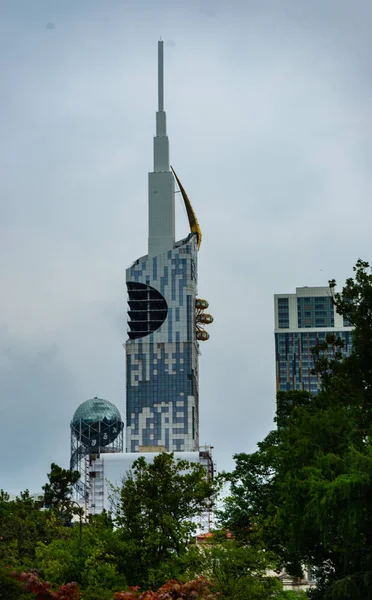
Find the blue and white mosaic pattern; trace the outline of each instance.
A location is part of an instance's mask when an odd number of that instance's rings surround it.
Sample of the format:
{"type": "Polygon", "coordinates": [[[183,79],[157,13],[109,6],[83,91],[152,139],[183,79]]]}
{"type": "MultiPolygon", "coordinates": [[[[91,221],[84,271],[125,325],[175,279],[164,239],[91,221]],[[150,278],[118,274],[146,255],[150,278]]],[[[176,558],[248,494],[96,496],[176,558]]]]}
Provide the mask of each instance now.
{"type": "Polygon", "coordinates": [[[138,452],[144,446],[164,446],[170,451],[193,451],[199,448],[198,363],[198,345],[195,334],[195,300],[197,292],[197,241],[195,233],[185,239],[177,243],[174,249],[151,259],[146,256],[137,260],[126,272],[126,281],[146,284],[159,291],[166,300],[168,307],[167,317],[159,329],[144,337],[126,341],[127,404],[126,415],[126,452],[138,452]]]}

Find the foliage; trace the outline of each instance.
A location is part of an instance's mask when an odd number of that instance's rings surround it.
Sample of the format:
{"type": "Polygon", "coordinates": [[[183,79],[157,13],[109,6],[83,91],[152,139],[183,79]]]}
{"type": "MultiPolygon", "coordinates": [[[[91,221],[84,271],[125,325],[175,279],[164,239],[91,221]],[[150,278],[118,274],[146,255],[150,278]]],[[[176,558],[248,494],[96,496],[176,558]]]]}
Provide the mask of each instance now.
{"type": "Polygon", "coordinates": [[[150,590],[141,593],[138,587],[132,587],[126,592],[119,592],[114,595],[114,600],[217,600],[217,598],[211,591],[211,584],[203,577],[199,577],[186,583],[179,582],[174,580],[170,580],[164,584],[155,592],[150,590]]]}
{"type": "Polygon", "coordinates": [[[52,471],[62,476],[54,488],[50,508],[45,509],[43,501],[35,501],[26,491],[12,502],[6,493],[0,493],[0,600],[29,600],[32,596],[38,600],[112,600],[115,594],[116,600],[148,600],[187,599],[214,600],[218,597],[257,600],[283,600],[289,597],[275,577],[267,577],[265,570],[276,562],[271,554],[255,547],[235,541],[226,542],[226,537],[215,535],[216,544],[200,548],[195,543],[195,530],[199,516],[213,502],[217,487],[208,480],[203,467],[183,461],[175,461],[172,454],[160,454],[150,465],[139,457],[123,482],[123,487],[116,490],[117,508],[114,516],[105,512],[83,521],[81,542],[78,522],[71,527],[64,526],[69,509],[70,493],[67,472],[52,466],[52,471]],[[127,588],[127,578],[130,583],[140,584],[143,588],[127,588]]]}
{"type": "Polygon", "coordinates": [[[48,582],[42,582],[37,575],[31,572],[24,572],[18,573],[14,571],[11,575],[20,581],[24,590],[33,594],[36,600],[81,600],[81,594],[76,583],[70,583],[63,585],[56,591],[52,591],[51,584],[48,582]]]}
{"type": "Polygon", "coordinates": [[[74,513],[72,497],[73,485],[80,479],[80,472],[61,468],[53,462],[51,465],[51,470],[48,474],[49,483],[47,483],[43,486],[45,506],[56,510],[66,522],[71,521],[72,515],[74,513]]]}
{"type": "Polygon", "coordinates": [[[274,574],[269,575],[270,570],[276,567],[277,557],[273,554],[250,544],[241,543],[227,537],[223,531],[214,534],[213,539],[203,543],[199,551],[200,563],[198,568],[212,583],[213,592],[225,600],[266,600],[270,598],[274,600],[280,600],[291,597],[287,592],[283,591],[283,586],[274,574]]]}
{"type": "Polygon", "coordinates": [[[112,519],[105,513],[91,518],[89,523],[83,523],[82,548],[79,539],[79,523],[66,527],[66,522],[70,525],[68,510],[69,492],[67,484],[62,495],[62,506],[58,504],[57,498],[52,508],[45,509],[43,500],[34,500],[27,491],[20,494],[19,498],[12,501],[6,493],[0,491],[0,600],[23,600],[25,592],[9,574],[12,568],[18,572],[38,573],[41,578],[50,582],[54,590],[71,581],[77,581],[84,593],[84,600],[112,600],[113,592],[126,586],[125,577],[119,573],[118,564],[121,559],[121,548],[114,531],[112,519]]]}
{"type": "Polygon", "coordinates": [[[83,531],[82,545],[80,545],[78,529],[74,528],[69,530],[69,536],[64,539],[58,539],[49,544],[39,542],[36,553],[39,568],[41,575],[57,586],[67,581],[76,581],[84,592],[84,600],[111,600],[114,591],[126,585],[125,577],[119,573],[118,566],[122,558],[121,553],[121,547],[114,531],[112,519],[105,513],[91,518],[89,524],[84,524],[83,531]]]}
{"type": "Polygon", "coordinates": [[[329,282],[337,312],[355,327],[353,338],[353,351],[350,357],[345,357],[343,343],[335,336],[328,336],[324,342],[314,349],[314,370],[322,380],[322,390],[316,397],[304,392],[279,393],[277,400],[277,430],[270,433],[258,446],[258,450],[251,454],[240,454],[235,456],[236,465],[233,473],[226,477],[230,482],[231,492],[221,516],[223,523],[231,529],[239,539],[249,540],[252,545],[264,545],[279,556],[281,564],[293,575],[300,576],[304,564],[313,565],[317,580],[317,588],[310,594],[315,598],[345,600],[364,600],[372,597],[372,513],[370,509],[372,498],[372,276],[366,262],[358,261],[354,269],[354,278],[349,278],[340,294],[334,293],[335,281],[329,282]]]}
{"type": "Polygon", "coordinates": [[[36,545],[41,538],[46,544],[61,534],[61,529],[47,512],[41,510],[42,502],[33,499],[27,490],[18,497],[12,501],[6,492],[0,491],[0,599],[13,600],[23,598],[24,594],[21,589],[9,575],[12,566],[22,570],[28,570],[36,567],[36,545]]]}
{"type": "Polygon", "coordinates": [[[23,591],[16,580],[11,575],[12,570],[10,566],[4,567],[0,565],[0,600],[30,600],[30,597],[29,593],[23,591]]]}
{"type": "Polygon", "coordinates": [[[0,564],[5,566],[11,564],[16,565],[22,568],[32,568],[35,560],[36,554],[35,550],[38,540],[43,539],[44,543],[48,543],[57,536],[61,534],[61,529],[48,512],[41,510],[42,502],[33,499],[27,490],[14,500],[10,500],[9,496],[1,491],[0,494],[0,564]]]}
{"type": "Polygon", "coordinates": [[[139,459],[125,481],[122,489],[117,490],[118,506],[114,519],[105,512],[82,522],[82,536],[80,541],[79,522],[69,527],[72,514],[71,483],[77,479],[73,473],[52,465],[49,481],[44,487],[47,509],[42,500],[35,502],[26,491],[12,502],[4,492],[0,497],[0,524],[1,530],[0,559],[0,588],[7,591],[6,600],[17,600],[32,592],[40,597],[57,598],[62,594],[78,594],[76,585],[80,588],[84,600],[111,600],[115,591],[127,588],[126,575],[130,577],[134,583],[156,588],[166,580],[181,578],[187,567],[189,551],[197,518],[212,499],[215,487],[207,480],[204,468],[184,461],[175,462],[171,454],[155,458],[154,465],[148,465],[139,459]],[[9,575],[9,566],[22,575],[19,587],[9,575]],[[76,581],[75,587],[62,587],[76,581]],[[135,526],[140,527],[141,537],[135,526]]]}
{"type": "Polygon", "coordinates": [[[156,586],[168,579],[180,576],[180,567],[184,556],[196,530],[197,520],[214,499],[215,485],[208,479],[202,465],[190,463],[184,460],[175,461],[173,454],[162,453],[154,457],[153,463],[147,463],[144,457],[137,459],[125,478],[121,488],[114,490],[116,497],[116,508],[115,521],[123,548],[124,559],[122,569],[129,584],[139,584],[143,586],[156,586]]]}

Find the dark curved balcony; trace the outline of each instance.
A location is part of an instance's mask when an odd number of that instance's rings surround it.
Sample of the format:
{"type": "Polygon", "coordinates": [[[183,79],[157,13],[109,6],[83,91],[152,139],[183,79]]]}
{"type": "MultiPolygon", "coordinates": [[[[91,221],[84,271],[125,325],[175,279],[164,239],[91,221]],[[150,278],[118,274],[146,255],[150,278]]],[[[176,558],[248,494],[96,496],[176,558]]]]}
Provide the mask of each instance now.
{"type": "Polygon", "coordinates": [[[129,329],[128,334],[130,339],[136,339],[147,336],[157,330],[163,324],[167,317],[168,312],[168,308],[166,300],[159,291],[146,284],[135,282],[127,282],[128,293],[129,297],[128,302],[130,310],[128,312],[128,323],[129,329]]]}

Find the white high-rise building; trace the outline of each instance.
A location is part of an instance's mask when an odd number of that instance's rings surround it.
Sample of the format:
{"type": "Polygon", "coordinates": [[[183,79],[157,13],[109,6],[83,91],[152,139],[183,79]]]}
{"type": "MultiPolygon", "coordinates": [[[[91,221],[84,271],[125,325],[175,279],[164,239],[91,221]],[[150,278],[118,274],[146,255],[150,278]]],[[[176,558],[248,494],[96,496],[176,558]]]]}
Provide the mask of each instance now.
{"type": "Polygon", "coordinates": [[[300,390],[306,390],[316,394],[320,389],[320,381],[317,375],[312,374],[313,360],[311,349],[323,341],[328,333],[334,333],[343,340],[345,357],[350,354],[352,341],[352,327],[336,312],[329,287],[299,287],[294,294],[275,294],[274,299],[275,321],[276,384],[277,391],[300,390]]]}

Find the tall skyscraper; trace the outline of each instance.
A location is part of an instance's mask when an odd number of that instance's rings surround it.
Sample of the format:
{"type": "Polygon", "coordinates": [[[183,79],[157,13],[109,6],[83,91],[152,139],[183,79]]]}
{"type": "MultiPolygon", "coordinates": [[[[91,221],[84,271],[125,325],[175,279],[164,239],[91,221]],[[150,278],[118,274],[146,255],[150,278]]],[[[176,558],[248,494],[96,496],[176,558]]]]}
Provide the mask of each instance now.
{"type": "Polygon", "coordinates": [[[352,328],[342,316],[336,313],[328,287],[301,287],[296,289],[296,294],[278,294],[274,295],[275,315],[276,386],[277,391],[298,390],[305,390],[315,394],[320,391],[320,381],[317,375],[312,375],[313,361],[311,349],[323,341],[328,333],[334,333],[344,341],[344,356],[350,355],[352,343],[352,328]]]}
{"type": "Polygon", "coordinates": [[[148,254],[136,260],[126,272],[129,308],[128,313],[129,338],[126,343],[126,385],[127,397],[126,420],[126,452],[153,451],[163,449],[170,451],[191,451],[199,449],[198,340],[207,340],[209,336],[202,325],[212,322],[212,317],[203,312],[209,303],[197,298],[197,254],[202,238],[198,222],[186,193],[169,163],[169,143],[166,128],[166,114],[164,110],[164,93],[163,42],[158,42],[158,110],[156,114],[156,135],[154,139],[154,170],[149,175],[148,219],[149,225],[148,254]],[[183,240],[175,242],[175,180],[183,198],[189,220],[191,233],[183,240]]]}

